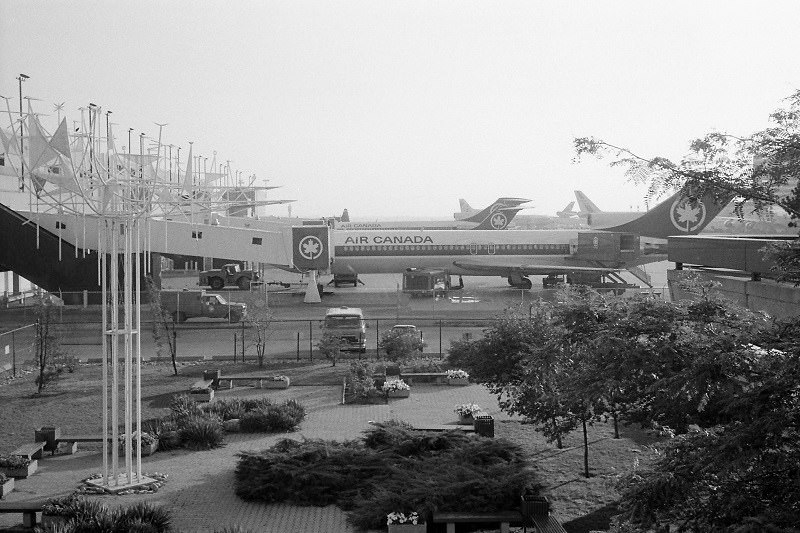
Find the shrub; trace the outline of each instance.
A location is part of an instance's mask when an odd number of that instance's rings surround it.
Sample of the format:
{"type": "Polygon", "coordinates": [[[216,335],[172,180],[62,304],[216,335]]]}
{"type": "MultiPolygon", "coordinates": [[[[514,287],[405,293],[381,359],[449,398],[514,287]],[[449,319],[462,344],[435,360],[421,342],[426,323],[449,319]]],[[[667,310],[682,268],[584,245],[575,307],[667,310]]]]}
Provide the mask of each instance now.
{"type": "Polygon", "coordinates": [[[8,481],[9,477],[5,474],[4,473],[0,473],[0,484],[2,484],[8,481]]]}
{"type": "Polygon", "coordinates": [[[0,467],[4,467],[12,469],[22,468],[26,468],[31,462],[31,460],[25,457],[19,456],[10,455],[8,456],[0,456],[0,467]]]}
{"type": "Polygon", "coordinates": [[[115,521],[118,528],[123,527],[125,531],[152,531],[155,533],[161,533],[170,531],[171,527],[171,517],[169,512],[165,508],[154,506],[146,502],[139,502],[132,506],[119,510],[115,521]]]}
{"type": "Polygon", "coordinates": [[[351,393],[355,399],[364,400],[379,395],[374,382],[372,365],[368,362],[359,360],[351,362],[346,380],[350,388],[351,393]]]}
{"type": "Polygon", "coordinates": [[[185,424],[180,431],[180,440],[183,445],[191,449],[209,449],[217,447],[221,445],[224,439],[224,433],[222,425],[218,417],[210,418],[199,416],[194,416],[187,419],[185,424]]]}
{"type": "Polygon", "coordinates": [[[406,372],[420,373],[443,372],[444,370],[444,363],[442,359],[427,357],[417,357],[406,360],[403,367],[406,372]]]}
{"type": "Polygon", "coordinates": [[[300,404],[295,401],[290,400],[282,405],[278,406],[271,405],[247,412],[242,417],[240,421],[240,428],[242,432],[278,432],[289,431],[295,428],[305,418],[305,410],[300,404]]]}
{"type": "Polygon", "coordinates": [[[416,353],[423,352],[424,344],[419,335],[399,330],[389,330],[382,335],[379,344],[379,348],[385,352],[387,359],[394,361],[402,361],[416,353]]]}
{"type": "Polygon", "coordinates": [[[203,411],[193,399],[187,394],[182,394],[174,397],[170,403],[170,408],[173,418],[179,422],[179,425],[183,425],[181,421],[191,417],[202,416],[203,411]]]}

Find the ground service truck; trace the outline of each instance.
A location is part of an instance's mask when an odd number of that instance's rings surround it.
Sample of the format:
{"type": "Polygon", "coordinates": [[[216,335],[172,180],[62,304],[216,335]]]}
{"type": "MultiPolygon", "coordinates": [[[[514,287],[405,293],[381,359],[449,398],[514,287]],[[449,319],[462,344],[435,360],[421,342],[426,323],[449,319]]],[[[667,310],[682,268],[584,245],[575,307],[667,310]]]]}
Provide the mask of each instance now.
{"type": "Polygon", "coordinates": [[[161,302],[163,310],[177,322],[183,322],[188,319],[198,317],[217,318],[237,322],[247,316],[247,306],[243,303],[227,302],[221,295],[208,293],[203,290],[162,290],[161,295],[161,302]]]}

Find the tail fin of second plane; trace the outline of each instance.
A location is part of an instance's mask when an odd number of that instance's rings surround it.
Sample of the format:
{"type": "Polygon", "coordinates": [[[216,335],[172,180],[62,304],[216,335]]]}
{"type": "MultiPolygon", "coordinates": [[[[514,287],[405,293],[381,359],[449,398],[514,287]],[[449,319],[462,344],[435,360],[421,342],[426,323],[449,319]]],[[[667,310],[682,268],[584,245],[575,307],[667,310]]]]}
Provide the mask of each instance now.
{"type": "MultiPolygon", "coordinates": [[[[491,215],[503,209],[511,208],[515,208],[530,201],[527,199],[503,197],[498,199],[485,209],[481,210],[473,215],[462,219],[463,221],[476,222],[481,224],[490,219],[491,215]]],[[[515,216],[516,212],[513,213],[515,216]]]]}
{"type": "Polygon", "coordinates": [[[578,202],[579,208],[581,214],[585,215],[589,213],[597,213],[602,212],[583,192],[579,190],[575,190],[574,193],[578,202]]]}
{"type": "Polygon", "coordinates": [[[567,204],[563,210],[556,212],[557,216],[561,218],[569,218],[573,216],[577,215],[577,212],[573,211],[573,207],[576,202],[572,201],[567,204]]]}
{"type": "Polygon", "coordinates": [[[682,190],[659,204],[641,216],[629,222],[617,226],[601,228],[605,231],[614,231],[629,232],[653,238],[660,238],[664,239],[671,235],[690,235],[697,234],[709,224],[713,218],[723,210],[734,196],[725,192],[709,190],[701,197],[693,196],[682,190]]]}

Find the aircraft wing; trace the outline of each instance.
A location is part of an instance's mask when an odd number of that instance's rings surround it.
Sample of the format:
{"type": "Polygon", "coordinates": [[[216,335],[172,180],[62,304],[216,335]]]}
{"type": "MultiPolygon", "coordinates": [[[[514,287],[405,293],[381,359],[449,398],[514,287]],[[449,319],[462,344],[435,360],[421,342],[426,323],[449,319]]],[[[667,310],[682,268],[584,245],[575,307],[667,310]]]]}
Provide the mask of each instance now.
{"type": "Polygon", "coordinates": [[[501,261],[488,259],[484,261],[477,259],[469,259],[471,260],[454,261],[453,265],[465,270],[471,271],[477,274],[494,275],[505,276],[513,273],[525,276],[529,275],[568,274],[578,272],[595,272],[602,273],[617,272],[627,270],[623,268],[593,267],[580,266],[536,264],[532,263],[516,263],[509,261],[501,261]]]}

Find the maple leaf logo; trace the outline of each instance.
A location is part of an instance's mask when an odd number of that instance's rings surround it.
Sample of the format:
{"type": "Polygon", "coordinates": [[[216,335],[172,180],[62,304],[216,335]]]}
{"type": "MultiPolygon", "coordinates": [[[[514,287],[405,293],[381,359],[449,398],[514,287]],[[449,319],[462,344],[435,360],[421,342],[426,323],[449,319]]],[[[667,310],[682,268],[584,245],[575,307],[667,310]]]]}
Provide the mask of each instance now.
{"type": "Polygon", "coordinates": [[[299,242],[299,251],[302,257],[306,259],[311,260],[318,258],[321,254],[323,249],[321,241],[316,236],[306,236],[299,242]]]}
{"type": "Polygon", "coordinates": [[[706,212],[705,205],[699,200],[694,201],[688,199],[677,200],[674,202],[671,210],[671,221],[675,227],[684,232],[690,232],[702,224],[706,216],[706,212]]]}
{"type": "Polygon", "coordinates": [[[492,227],[496,229],[503,229],[507,224],[507,220],[506,216],[502,213],[497,213],[493,215],[490,222],[492,227]]]}

